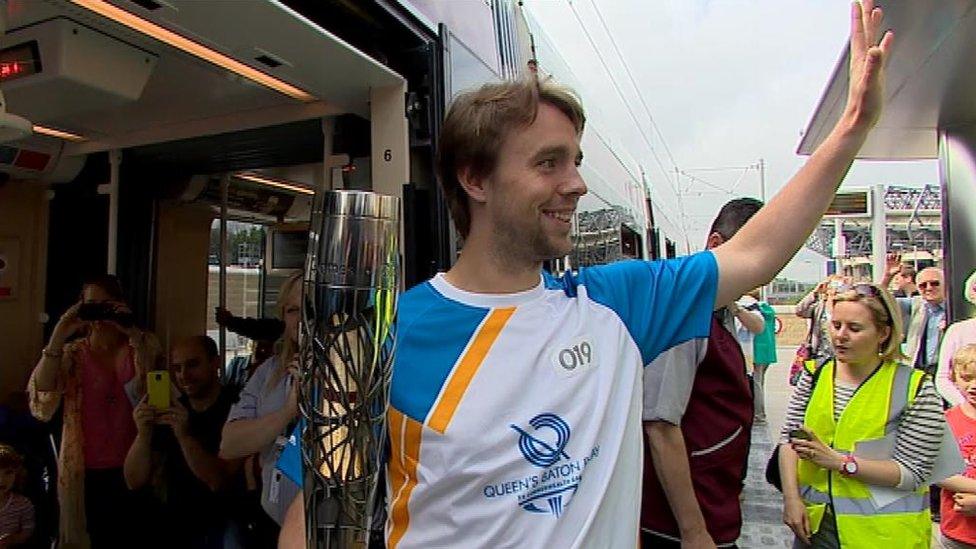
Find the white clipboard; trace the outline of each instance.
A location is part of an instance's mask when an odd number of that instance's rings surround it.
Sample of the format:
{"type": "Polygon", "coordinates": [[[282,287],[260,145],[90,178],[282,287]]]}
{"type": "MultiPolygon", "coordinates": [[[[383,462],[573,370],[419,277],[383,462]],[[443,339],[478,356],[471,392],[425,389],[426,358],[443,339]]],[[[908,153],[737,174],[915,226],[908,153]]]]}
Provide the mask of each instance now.
{"type": "MultiPolygon", "coordinates": [[[[948,426],[944,426],[941,445],[930,475],[922,485],[936,484],[955,475],[962,474],[965,469],[965,464],[957,441],[948,426]]],[[[881,460],[891,459],[896,441],[896,432],[892,432],[885,437],[856,443],[853,452],[854,456],[866,459],[881,460]]],[[[907,495],[909,492],[902,490],[865,484],[870,492],[872,501],[878,508],[883,507],[907,495]]]]}

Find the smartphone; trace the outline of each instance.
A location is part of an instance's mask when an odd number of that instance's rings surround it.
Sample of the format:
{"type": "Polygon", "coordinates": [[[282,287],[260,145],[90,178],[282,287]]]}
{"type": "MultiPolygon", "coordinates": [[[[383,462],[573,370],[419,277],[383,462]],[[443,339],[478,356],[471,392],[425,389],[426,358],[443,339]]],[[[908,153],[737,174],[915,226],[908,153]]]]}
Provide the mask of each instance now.
{"type": "Polygon", "coordinates": [[[810,434],[802,429],[791,429],[789,434],[790,439],[796,439],[811,440],[810,434]]]}
{"type": "Polygon", "coordinates": [[[115,322],[123,327],[131,327],[134,323],[134,318],[132,312],[117,309],[113,303],[105,302],[87,302],[80,305],[78,312],[78,316],[81,320],[90,321],[109,320],[115,322]]]}
{"type": "Polygon", "coordinates": [[[165,370],[154,370],[147,373],[147,385],[148,401],[149,405],[158,410],[170,409],[170,378],[169,371],[165,370]]]}

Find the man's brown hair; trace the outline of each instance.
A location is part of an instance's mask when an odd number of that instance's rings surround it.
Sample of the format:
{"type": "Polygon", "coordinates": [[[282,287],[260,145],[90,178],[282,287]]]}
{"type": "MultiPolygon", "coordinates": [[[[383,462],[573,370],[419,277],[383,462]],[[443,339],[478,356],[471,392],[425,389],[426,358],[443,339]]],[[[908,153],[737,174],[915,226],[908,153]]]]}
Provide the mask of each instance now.
{"type": "Polygon", "coordinates": [[[466,171],[470,177],[482,178],[491,175],[496,166],[503,141],[512,131],[532,125],[537,115],[539,104],[544,103],[554,106],[569,118],[578,133],[582,133],[585,123],[585,116],[581,102],[573,91],[547,80],[540,81],[534,75],[518,80],[485,84],[479,88],[462,93],[452,102],[443,125],[438,146],[437,174],[456,227],[463,237],[467,237],[470,229],[470,209],[468,198],[457,175],[466,171]]]}

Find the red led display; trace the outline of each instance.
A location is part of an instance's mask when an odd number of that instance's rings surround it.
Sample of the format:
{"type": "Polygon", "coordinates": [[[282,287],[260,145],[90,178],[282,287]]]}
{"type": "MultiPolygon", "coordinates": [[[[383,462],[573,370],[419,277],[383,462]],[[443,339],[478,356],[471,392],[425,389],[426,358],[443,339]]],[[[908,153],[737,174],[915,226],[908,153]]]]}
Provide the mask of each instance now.
{"type": "Polygon", "coordinates": [[[30,41],[0,50],[0,82],[8,81],[38,73],[42,70],[36,41],[30,41]]]}
{"type": "Polygon", "coordinates": [[[14,61],[16,62],[0,63],[0,80],[9,78],[23,74],[27,69],[27,64],[14,61]]]}

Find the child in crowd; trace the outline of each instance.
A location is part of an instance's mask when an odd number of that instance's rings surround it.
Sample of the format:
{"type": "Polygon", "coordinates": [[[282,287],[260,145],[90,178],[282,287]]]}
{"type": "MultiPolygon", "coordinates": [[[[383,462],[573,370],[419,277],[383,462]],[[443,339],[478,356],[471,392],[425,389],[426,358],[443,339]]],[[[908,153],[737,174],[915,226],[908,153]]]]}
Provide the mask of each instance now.
{"type": "Polygon", "coordinates": [[[31,502],[25,497],[15,492],[17,482],[21,477],[23,470],[23,457],[12,447],[5,444],[0,444],[0,549],[17,546],[27,542],[31,538],[35,525],[34,508],[31,502]]]}
{"type": "Polygon", "coordinates": [[[969,344],[958,349],[951,359],[951,374],[953,382],[965,398],[961,403],[946,411],[946,419],[959,445],[966,467],[965,471],[960,475],[953,476],[942,483],[941,506],[941,528],[943,547],[950,549],[976,547],[976,344],[969,344]]]}

